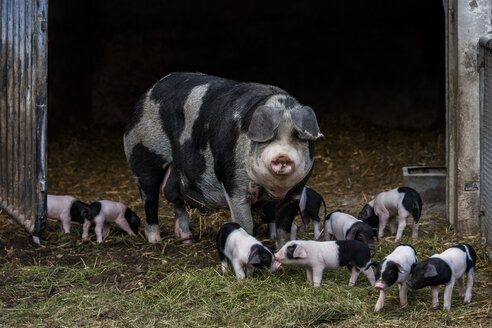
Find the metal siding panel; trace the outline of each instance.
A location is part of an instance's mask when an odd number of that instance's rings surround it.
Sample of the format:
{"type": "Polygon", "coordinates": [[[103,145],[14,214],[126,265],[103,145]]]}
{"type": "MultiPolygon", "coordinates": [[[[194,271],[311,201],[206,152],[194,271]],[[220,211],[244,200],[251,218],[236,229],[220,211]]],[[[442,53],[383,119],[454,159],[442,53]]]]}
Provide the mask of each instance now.
{"type": "Polygon", "coordinates": [[[48,0],[0,0],[1,31],[0,62],[0,205],[28,231],[37,234],[43,231],[46,223],[46,150],[47,84],[47,30],[48,0]]]}

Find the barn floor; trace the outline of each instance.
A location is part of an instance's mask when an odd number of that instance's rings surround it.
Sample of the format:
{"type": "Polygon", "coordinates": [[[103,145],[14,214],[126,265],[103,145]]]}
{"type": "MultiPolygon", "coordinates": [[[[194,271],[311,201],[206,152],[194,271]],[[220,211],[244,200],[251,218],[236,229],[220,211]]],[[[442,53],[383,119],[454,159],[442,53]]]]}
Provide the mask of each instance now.
{"type": "MultiPolygon", "coordinates": [[[[441,310],[430,310],[430,289],[410,293],[408,306],[405,311],[398,306],[395,289],[380,314],[371,313],[378,296],[364,277],[360,278],[361,290],[347,287],[348,274],[342,270],[325,271],[322,288],[315,290],[306,286],[301,268],[288,268],[278,275],[258,274],[243,284],[236,282],[230,270],[224,279],[219,273],[218,258],[214,244],[215,233],[223,222],[228,221],[228,210],[202,214],[191,209],[191,226],[196,240],[192,245],[184,245],[173,239],[174,222],[171,207],[162,199],[159,211],[162,243],[155,245],[146,244],[142,228],[139,236],[132,238],[114,227],[103,244],[97,246],[93,231],[89,242],[80,242],[81,226],[73,223],[71,235],[60,235],[57,223],[50,219],[41,246],[35,245],[21,228],[4,214],[0,214],[0,326],[147,326],[151,325],[196,326],[314,326],[318,325],[365,326],[383,325],[388,326],[483,326],[490,325],[492,298],[492,269],[487,260],[484,247],[479,238],[461,238],[448,229],[443,207],[424,207],[419,238],[412,242],[409,227],[405,230],[403,241],[414,245],[421,259],[443,250],[456,242],[464,241],[474,245],[479,257],[472,304],[465,306],[460,302],[455,288],[452,311],[446,313],[441,310]],[[213,285],[227,291],[225,296],[213,289],[213,285]],[[275,290],[273,298],[268,298],[268,290],[275,290]],[[281,309],[275,310],[277,302],[283,304],[281,309]],[[259,304],[270,303],[266,310],[259,304]],[[263,310],[267,316],[257,316],[263,310]],[[222,308],[215,309],[218,301],[222,308]],[[252,303],[258,307],[244,305],[252,303]]],[[[316,144],[316,159],[314,171],[308,185],[324,195],[328,212],[337,209],[356,215],[366,201],[382,190],[387,190],[401,185],[401,167],[412,165],[443,165],[445,161],[444,130],[410,131],[376,128],[350,118],[323,117],[320,128],[326,137],[316,144]]],[[[143,219],[144,213],[137,187],[128,169],[122,146],[122,129],[95,129],[84,127],[75,131],[66,131],[65,137],[49,141],[48,165],[49,189],[50,194],[70,194],[86,202],[108,199],[126,203],[143,219]]],[[[376,259],[380,259],[393,249],[392,237],[384,237],[379,244],[376,259]]],[[[256,228],[260,239],[268,239],[265,225],[256,228]]],[[[301,237],[312,239],[312,225],[301,237]]]]}

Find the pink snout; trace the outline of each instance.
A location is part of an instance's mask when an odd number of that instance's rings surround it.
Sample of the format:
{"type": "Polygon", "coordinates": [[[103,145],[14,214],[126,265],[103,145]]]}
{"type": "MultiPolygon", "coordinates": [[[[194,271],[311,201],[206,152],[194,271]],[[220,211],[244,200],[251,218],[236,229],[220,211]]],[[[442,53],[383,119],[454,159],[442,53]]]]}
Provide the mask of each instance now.
{"type": "Polygon", "coordinates": [[[378,282],[375,283],[374,288],[377,289],[381,290],[385,289],[385,287],[383,283],[378,281],[378,282]]]}
{"type": "Polygon", "coordinates": [[[270,167],[273,173],[279,175],[287,175],[293,172],[295,167],[295,163],[291,160],[289,156],[285,155],[279,155],[272,160],[270,164],[270,167]]]}

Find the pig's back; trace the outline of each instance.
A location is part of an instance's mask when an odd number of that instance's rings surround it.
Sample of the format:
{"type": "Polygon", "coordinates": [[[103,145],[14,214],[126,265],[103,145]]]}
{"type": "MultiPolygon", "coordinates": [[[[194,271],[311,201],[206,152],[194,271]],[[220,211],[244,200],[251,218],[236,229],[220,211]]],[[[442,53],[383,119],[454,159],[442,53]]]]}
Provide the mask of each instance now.
{"type": "Polygon", "coordinates": [[[71,196],[65,196],[47,195],[47,217],[52,218],[59,218],[63,214],[69,214],[70,209],[71,205],[76,199],[71,196]]]}

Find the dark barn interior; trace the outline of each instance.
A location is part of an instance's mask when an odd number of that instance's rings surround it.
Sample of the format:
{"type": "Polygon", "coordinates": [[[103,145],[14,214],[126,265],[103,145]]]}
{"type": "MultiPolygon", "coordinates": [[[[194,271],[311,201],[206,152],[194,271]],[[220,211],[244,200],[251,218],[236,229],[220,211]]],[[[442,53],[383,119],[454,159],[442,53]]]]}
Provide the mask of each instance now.
{"type": "MultiPolygon", "coordinates": [[[[48,326],[232,326],[226,320],[244,311],[241,304],[236,312],[222,309],[230,302],[218,303],[218,315],[206,313],[204,321],[186,321],[205,307],[190,289],[182,294],[187,300],[197,300],[197,308],[172,302],[161,309],[145,293],[163,286],[168,277],[172,287],[154,297],[159,300],[179,288],[173,281],[195,275],[206,277],[199,284],[207,290],[206,269],[220,271],[214,239],[221,225],[231,218],[228,210],[200,212],[196,209],[188,209],[194,242],[186,245],[174,238],[174,214],[172,206],[161,197],[159,207],[160,243],[149,244],[144,235],[145,214],[137,186],[128,166],[123,149],[124,124],[137,99],[159,79],[174,71],[195,71],[242,81],[257,82],[279,86],[315,110],[321,130],[325,137],[316,142],[315,166],[307,185],[324,196],[328,213],[338,209],[356,216],[362,207],[379,192],[401,186],[403,166],[445,165],[445,24],[442,0],[394,1],[219,1],[51,0],[49,4],[48,149],[48,194],[73,196],[87,203],[103,199],[123,202],[142,218],[139,236],[131,237],[113,225],[102,244],[96,244],[95,232],[91,230],[88,241],[81,241],[82,225],[73,222],[70,234],[61,235],[57,221],[49,219],[40,247],[33,243],[27,233],[4,213],[0,213],[0,284],[0,307],[10,308],[42,304],[79,290],[85,301],[63,301],[78,308],[67,310],[67,319],[61,318],[56,303],[34,313],[48,326]],[[153,310],[141,311],[131,303],[128,309],[119,303],[144,294],[143,306],[153,310]],[[28,276],[24,267],[40,268],[40,274],[28,276]],[[176,309],[187,313],[187,317],[168,318],[176,309]],[[99,296],[100,289],[111,293],[110,301],[99,296]],[[176,272],[187,273],[176,279],[176,272]]],[[[316,318],[296,319],[299,309],[285,307],[295,319],[257,326],[310,326],[346,322],[346,326],[404,325],[419,326],[424,323],[410,320],[432,317],[437,326],[442,325],[442,314],[421,305],[430,303],[428,290],[418,295],[422,310],[418,313],[399,308],[396,300],[389,301],[387,316],[375,317],[369,299],[376,297],[372,288],[341,290],[347,283],[347,269],[326,271],[324,281],[337,283],[335,296],[320,300],[315,290],[306,312],[316,318]],[[317,314],[340,302],[347,294],[349,303],[361,299],[361,308],[345,317],[336,311],[334,320],[317,314]]],[[[402,242],[414,245],[422,259],[462,239],[448,229],[443,206],[430,209],[424,205],[418,240],[412,240],[410,223],[404,231],[402,242]]],[[[476,304],[450,313],[445,322],[458,325],[466,320],[454,321],[456,317],[470,317],[481,322],[488,318],[490,287],[475,293],[476,304]]],[[[303,269],[292,268],[279,276],[268,276],[291,296],[308,290],[303,269]]],[[[378,241],[377,260],[394,250],[394,237],[387,234],[378,241]]],[[[256,237],[269,243],[267,228],[254,212],[256,237]]],[[[478,250],[480,259],[487,258],[478,238],[467,240],[478,250]]],[[[297,239],[314,239],[311,224],[297,239]]],[[[491,285],[480,272],[476,290],[491,285]]],[[[268,307],[268,315],[253,315],[267,318],[277,309],[268,307]]],[[[233,284],[235,278],[230,270],[225,277],[233,284]]],[[[216,293],[210,299],[215,301],[220,294],[216,293]]]]}
{"type": "Polygon", "coordinates": [[[424,128],[444,125],[444,11],[440,0],[406,2],[384,1],[329,1],[325,2],[271,1],[230,2],[224,1],[95,1],[79,0],[70,2],[54,1],[49,2],[49,126],[51,135],[60,128],[69,126],[92,125],[116,126],[124,124],[133,105],[143,92],[168,73],[176,71],[196,71],[242,81],[251,81],[280,86],[306,104],[314,108],[321,121],[326,114],[352,114],[367,123],[393,127],[424,128]]]}

